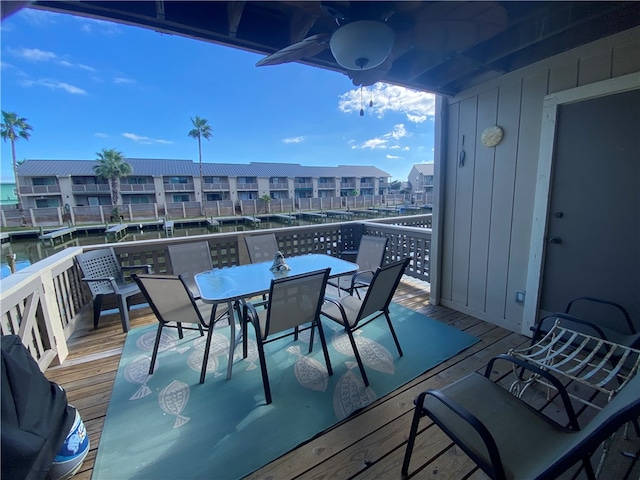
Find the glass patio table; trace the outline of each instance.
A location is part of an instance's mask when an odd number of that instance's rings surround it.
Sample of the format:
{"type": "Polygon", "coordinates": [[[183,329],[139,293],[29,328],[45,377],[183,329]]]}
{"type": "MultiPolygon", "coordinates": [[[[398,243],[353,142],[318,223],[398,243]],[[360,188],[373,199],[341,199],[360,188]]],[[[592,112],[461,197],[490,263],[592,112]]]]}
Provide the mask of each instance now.
{"type": "Polygon", "coordinates": [[[227,304],[230,315],[230,346],[227,370],[227,378],[231,378],[234,351],[239,339],[236,335],[235,315],[234,302],[265,294],[269,292],[272,280],[311,272],[323,269],[330,268],[330,278],[357,272],[359,267],[354,263],[324,254],[309,254],[285,258],[285,262],[290,267],[289,271],[274,273],[270,271],[272,261],[216,269],[195,275],[195,281],[203,302],[213,304],[227,304]]]}

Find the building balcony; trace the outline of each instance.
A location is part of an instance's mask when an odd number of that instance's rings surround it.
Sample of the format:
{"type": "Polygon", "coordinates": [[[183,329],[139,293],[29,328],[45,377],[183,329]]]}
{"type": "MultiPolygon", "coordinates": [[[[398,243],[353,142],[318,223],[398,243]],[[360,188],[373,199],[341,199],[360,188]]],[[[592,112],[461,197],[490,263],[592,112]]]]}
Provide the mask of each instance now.
{"type": "Polygon", "coordinates": [[[228,182],[219,182],[217,183],[203,183],[203,188],[205,192],[208,191],[226,191],[230,190],[230,186],[228,182]]]}
{"type": "Polygon", "coordinates": [[[163,187],[166,192],[172,192],[179,191],[194,192],[194,183],[163,183],[163,187]]]}
{"type": "Polygon", "coordinates": [[[307,183],[295,182],[294,184],[294,188],[297,189],[301,189],[308,190],[313,189],[313,184],[311,183],[307,183]]]}
{"type": "Polygon", "coordinates": [[[19,189],[21,195],[32,195],[55,194],[59,194],[61,190],[59,185],[38,185],[36,186],[21,186],[19,189]]]}
{"type": "Polygon", "coordinates": [[[151,183],[145,184],[120,184],[120,190],[122,193],[137,192],[155,192],[155,185],[151,183]]]}
{"type": "Polygon", "coordinates": [[[258,189],[258,184],[256,183],[245,183],[241,184],[237,184],[237,190],[240,191],[257,191],[258,189]]]}
{"type": "Polygon", "coordinates": [[[329,189],[333,190],[337,187],[336,186],[335,182],[331,183],[318,183],[318,189],[321,190],[321,189],[324,190],[329,189]]]}
{"type": "Polygon", "coordinates": [[[288,190],[289,186],[288,183],[270,183],[269,185],[269,189],[272,190],[288,190]]]}

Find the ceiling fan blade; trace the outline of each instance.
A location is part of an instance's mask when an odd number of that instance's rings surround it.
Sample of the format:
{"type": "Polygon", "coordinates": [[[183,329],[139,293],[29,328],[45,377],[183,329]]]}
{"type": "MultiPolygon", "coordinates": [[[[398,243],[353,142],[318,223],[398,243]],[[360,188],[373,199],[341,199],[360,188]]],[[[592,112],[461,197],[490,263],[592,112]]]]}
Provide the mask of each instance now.
{"type": "Polygon", "coordinates": [[[388,59],[378,66],[372,69],[354,71],[349,69],[346,73],[351,80],[354,86],[369,86],[374,84],[384,78],[391,68],[392,64],[392,60],[388,58],[388,59]]]}
{"type": "Polygon", "coordinates": [[[298,61],[303,58],[309,58],[314,56],[326,49],[331,35],[330,33],[323,33],[308,37],[301,41],[288,46],[262,59],[256,63],[256,67],[274,65],[298,61]]]}

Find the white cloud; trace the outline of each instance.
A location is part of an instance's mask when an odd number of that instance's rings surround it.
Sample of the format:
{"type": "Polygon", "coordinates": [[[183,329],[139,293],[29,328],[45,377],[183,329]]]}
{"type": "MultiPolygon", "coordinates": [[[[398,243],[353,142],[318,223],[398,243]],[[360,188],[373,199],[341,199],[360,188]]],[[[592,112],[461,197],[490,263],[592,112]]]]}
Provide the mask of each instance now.
{"type": "MultiPolygon", "coordinates": [[[[364,106],[365,112],[373,114],[382,119],[386,114],[394,112],[404,114],[409,122],[420,123],[435,115],[435,94],[417,91],[403,87],[381,83],[377,83],[365,90],[364,96],[367,100],[364,106]],[[369,107],[368,100],[373,98],[373,107],[369,107]]],[[[350,113],[359,112],[362,107],[360,89],[354,89],[340,96],[338,106],[339,110],[344,113],[350,113]]]]}
{"type": "Polygon", "coordinates": [[[121,28],[116,23],[99,20],[80,17],[72,17],[80,22],[80,30],[85,33],[89,34],[106,35],[113,35],[122,33],[121,28]]]}
{"type": "Polygon", "coordinates": [[[403,157],[398,156],[394,155],[387,154],[386,157],[388,159],[402,159],[403,157]]]}
{"type": "Polygon", "coordinates": [[[399,149],[408,150],[408,147],[402,147],[396,143],[398,140],[411,136],[412,134],[406,130],[405,124],[396,124],[391,131],[380,136],[367,140],[361,144],[352,146],[352,150],[357,148],[362,149],[399,149]]]}
{"type": "Polygon", "coordinates": [[[94,134],[95,137],[102,138],[108,138],[108,137],[105,133],[99,132],[98,132],[94,134]]]}
{"type": "Polygon", "coordinates": [[[304,141],[305,137],[303,136],[297,136],[299,137],[294,137],[286,138],[282,139],[282,142],[286,144],[295,143],[300,143],[304,141]]]}
{"type": "Polygon", "coordinates": [[[57,19],[58,14],[52,12],[41,10],[34,9],[30,8],[22,8],[19,12],[20,17],[33,26],[42,26],[48,24],[55,24],[57,19]]]}
{"type": "Polygon", "coordinates": [[[122,136],[126,138],[141,144],[155,144],[153,143],[162,144],[172,144],[173,142],[168,140],[160,139],[155,139],[145,136],[138,135],[133,133],[122,133],[122,136]]]}
{"type": "Polygon", "coordinates": [[[114,77],[113,81],[114,83],[119,85],[122,84],[131,84],[135,83],[135,81],[131,79],[124,77],[114,77]]]}
{"type": "Polygon", "coordinates": [[[41,62],[53,60],[57,59],[57,55],[53,52],[41,50],[36,48],[20,48],[18,49],[9,49],[10,53],[15,56],[29,61],[37,62],[41,62]]]}
{"type": "Polygon", "coordinates": [[[378,138],[374,138],[364,142],[359,148],[367,149],[382,149],[387,148],[388,139],[378,138]]]}
{"type": "Polygon", "coordinates": [[[92,72],[97,72],[95,71],[97,70],[92,67],[83,64],[77,63],[79,64],[75,64],[66,60],[60,60],[59,63],[60,65],[71,68],[75,68],[84,70],[92,72]]]}
{"type": "Polygon", "coordinates": [[[43,79],[38,80],[26,80],[22,82],[22,85],[29,87],[32,86],[42,86],[54,90],[63,90],[69,93],[76,95],[85,95],[88,93],[86,91],[80,88],[70,84],[63,82],[53,80],[43,79]]]}

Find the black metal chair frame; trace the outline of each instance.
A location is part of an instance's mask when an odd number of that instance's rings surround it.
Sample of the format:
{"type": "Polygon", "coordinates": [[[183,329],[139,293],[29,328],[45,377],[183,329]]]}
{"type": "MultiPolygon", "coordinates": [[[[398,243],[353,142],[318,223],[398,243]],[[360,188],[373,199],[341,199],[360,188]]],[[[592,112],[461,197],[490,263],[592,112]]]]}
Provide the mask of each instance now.
{"type": "Polygon", "coordinates": [[[404,356],[390,317],[389,306],[404,272],[411,259],[407,258],[402,260],[390,263],[378,268],[374,274],[364,299],[357,299],[360,305],[356,318],[350,324],[348,316],[341,302],[350,301],[345,299],[356,299],[352,296],[342,297],[337,299],[325,295],[325,301],[336,306],[342,319],[331,317],[324,308],[321,314],[327,318],[340,324],[344,327],[349,339],[365,385],[369,387],[369,381],[353,335],[353,331],[368,324],[379,317],[384,315],[400,357],[404,356]],[[379,292],[376,286],[378,279],[388,271],[394,269],[398,270],[393,286],[387,292],[379,292]],[[378,302],[377,306],[373,308],[369,305],[378,302]]]}
{"type": "MultiPolygon", "coordinates": [[[[197,330],[202,337],[206,329],[207,335],[199,383],[204,383],[214,325],[224,314],[216,318],[216,305],[213,305],[210,319],[208,324],[204,319],[188,286],[181,275],[139,274],[133,274],[132,277],[139,287],[158,321],[158,326],[149,370],[149,374],[153,374],[162,332],[164,328],[176,328],[180,339],[184,338],[183,334],[183,330],[197,330]],[[184,295],[189,301],[193,308],[198,320],[197,327],[184,326],[181,322],[170,321],[165,319],[159,310],[144,283],[147,279],[152,280],[158,280],[175,283],[175,289],[171,291],[176,295],[184,295]]],[[[233,313],[228,312],[230,316],[233,313]]]]}
{"type": "MultiPolygon", "coordinates": [[[[495,434],[500,432],[492,432],[472,413],[450,397],[446,388],[442,391],[431,389],[421,393],[414,402],[415,408],[404,458],[401,470],[402,477],[407,478],[410,461],[420,421],[426,415],[440,428],[490,477],[499,480],[506,480],[507,476],[495,434]],[[458,437],[448,425],[456,418],[456,422],[466,422],[479,436],[487,451],[488,461],[478,456],[467,443],[468,439],[458,437]],[[437,401],[436,406],[441,404],[445,413],[432,411],[424,405],[427,398],[432,398],[437,401]]],[[[600,444],[627,422],[636,418],[640,413],[640,398],[633,395],[633,389],[638,389],[637,380],[631,385],[626,386],[630,389],[632,401],[622,405],[611,403],[604,407],[601,413],[605,419],[580,438],[570,445],[554,463],[546,466],[540,475],[534,478],[556,478],[577,462],[581,461],[589,480],[595,480],[595,475],[590,458],[600,444]]],[[[490,360],[483,375],[489,381],[496,360],[505,360],[544,378],[558,390],[569,421],[569,428],[564,427],[527,404],[514,395],[508,394],[507,398],[513,398],[514,407],[530,409],[542,422],[550,422],[559,433],[578,434],[580,430],[576,415],[565,387],[554,375],[531,364],[507,355],[500,355],[490,360]]],[[[464,383],[466,378],[481,375],[474,373],[458,381],[464,383]]],[[[502,421],[508,422],[506,410],[502,421]]],[[[521,431],[522,435],[527,435],[527,431],[521,431]]],[[[597,415],[592,421],[599,421],[597,415]]]]}
{"type": "Polygon", "coordinates": [[[248,353],[247,336],[247,326],[250,322],[254,327],[256,336],[264,390],[267,405],[272,403],[272,398],[264,349],[264,345],[293,335],[297,341],[298,329],[299,325],[293,326],[293,330],[283,334],[281,329],[275,332],[276,336],[269,338],[272,316],[271,299],[276,298],[273,293],[280,287],[288,282],[311,277],[323,276],[321,287],[318,292],[318,300],[314,316],[315,320],[310,324],[311,332],[309,346],[309,353],[312,352],[314,337],[314,329],[317,325],[327,369],[329,375],[333,374],[324,332],[319,317],[324,296],[324,292],[330,269],[326,269],[272,280],[269,293],[269,303],[267,304],[265,334],[263,339],[259,322],[259,315],[254,305],[248,302],[243,303],[243,320],[242,324],[243,332],[243,358],[247,357],[248,353]]]}

